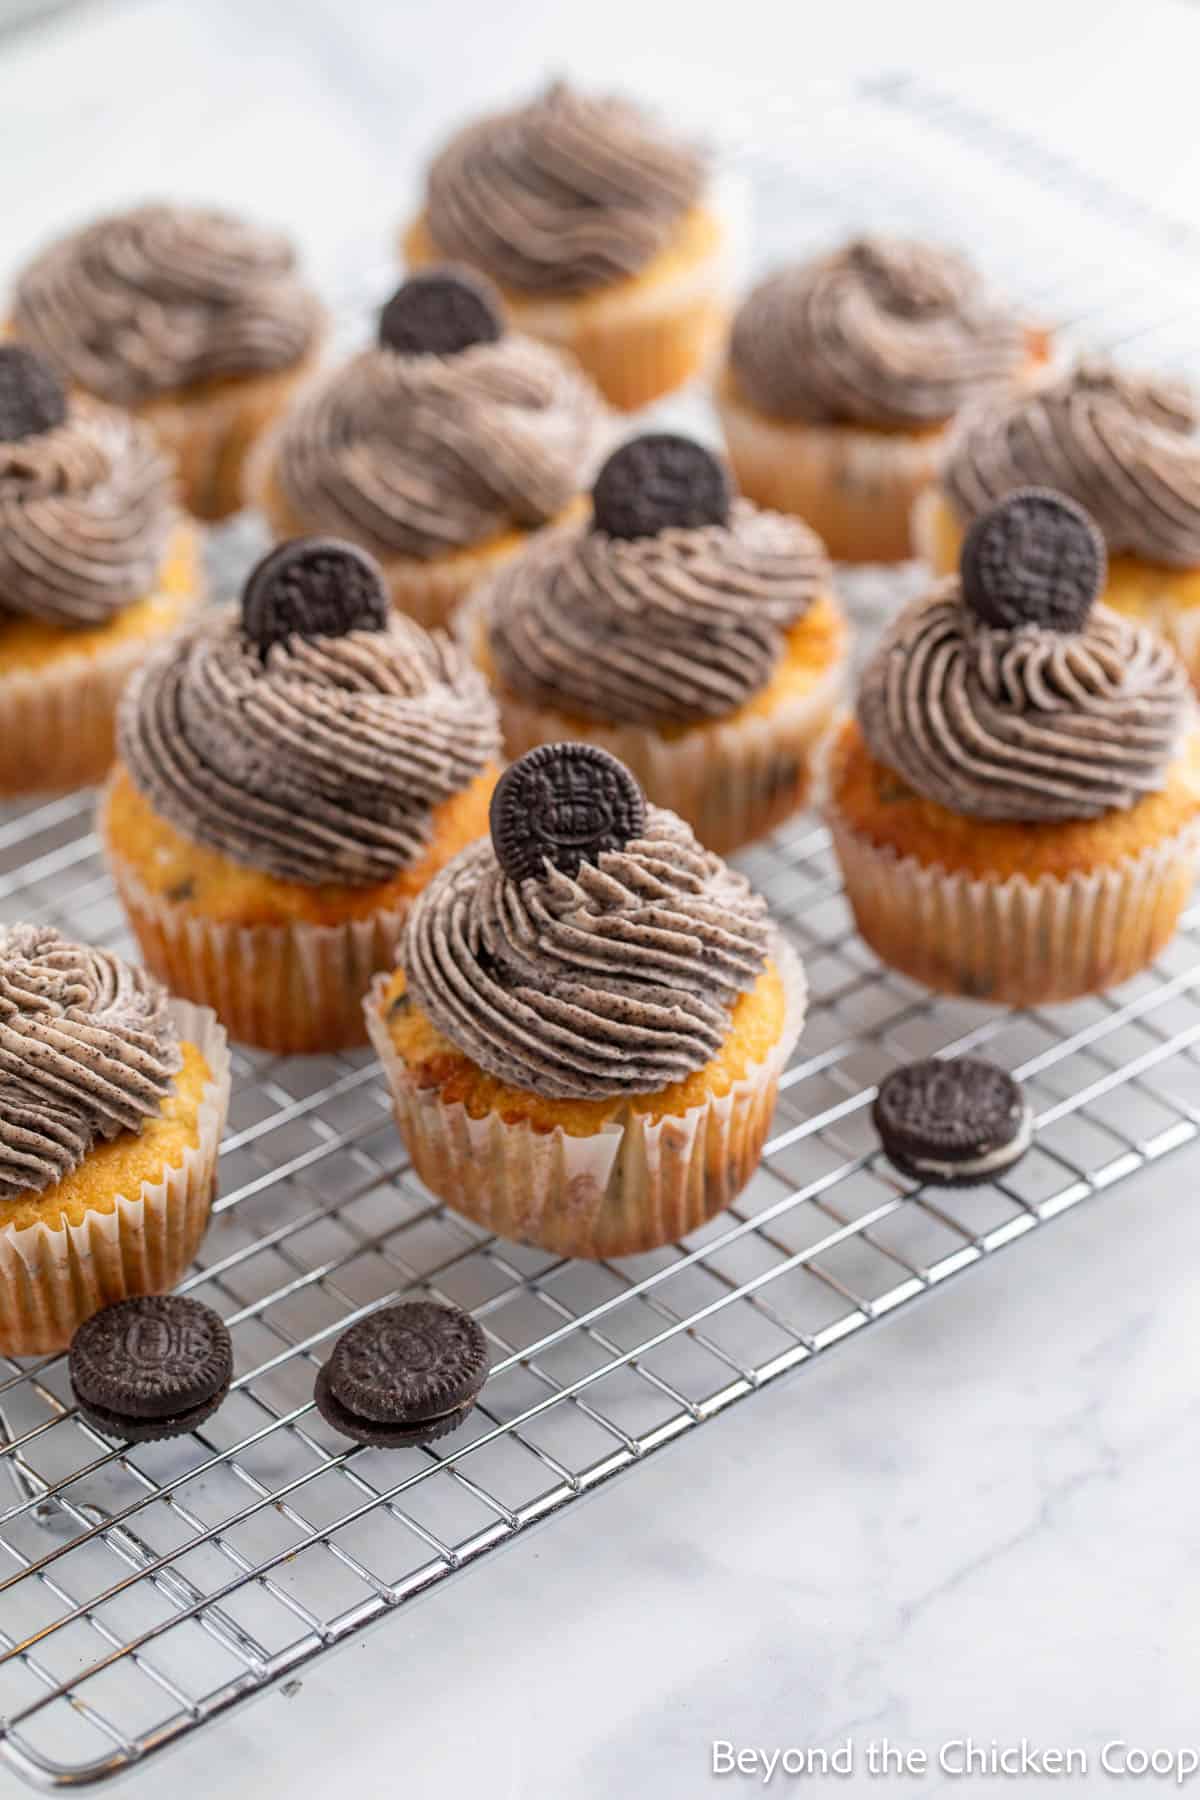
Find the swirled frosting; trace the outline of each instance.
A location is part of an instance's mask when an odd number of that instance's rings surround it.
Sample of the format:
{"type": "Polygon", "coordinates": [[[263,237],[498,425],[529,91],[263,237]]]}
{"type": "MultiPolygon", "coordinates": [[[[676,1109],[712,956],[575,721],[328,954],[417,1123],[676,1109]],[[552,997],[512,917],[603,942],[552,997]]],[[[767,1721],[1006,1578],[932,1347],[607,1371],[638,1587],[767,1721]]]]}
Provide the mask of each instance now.
{"type": "Polygon", "coordinates": [[[765,904],[741,876],[703,848],[676,814],[650,806],[644,835],[582,867],[573,879],[549,868],[545,878],[514,882],[501,871],[489,839],[473,844],[444,869],[414,903],[399,951],[411,994],[446,1036],[492,1076],[528,1091],[561,1098],[599,1098],[656,1091],[700,1068],[716,1054],[728,1035],[736,996],[752,987],[765,967],[770,931],[765,904]]]}
{"type": "Polygon", "coordinates": [[[187,837],[248,866],[296,883],[366,885],[389,879],[419,856],[430,835],[432,810],[469,785],[499,752],[496,712],[481,676],[442,634],[430,635],[397,614],[384,629],[309,640],[295,635],[262,654],[242,633],[236,607],[216,612],[152,657],[124,691],[118,719],[119,751],[135,783],[156,811],[187,837]]]}
{"type": "Polygon", "coordinates": [[[727,525],[669,529],[651,537],[624,540],[583,526],[545,533],[492,579],[480,600],[494,666],[507,687],[528,701],[591,718],[629,724],[694,723],[727,715],[767,684],[782,654],[787,631],[831,585],[831,568],[817,537],[799,521],[736,501],[727,525]]]}
{"type": "Polygon", "coordinates": [[[980,391],[1012,381],[1026,357],[1025,333],[1014,313],[995,302],[965,259],[939,247],[890,238],[863,237],[815,261],[778,270],[755,287],[738,311],[732,332],[729,361],[739,389],[754,406],[769,415],[818,423],[918,426],[943,422],[980,391]]]}
{"type": "Polygon", "coordinates": [[[17,280],[12,313],[14,335],[45,356],[61,375],[108,401],[129,406],[203,379],[273,371],[296,363],[314,342],[322,319],[319,305],[296,276],[294,251],[286,238],[213,210],[150,203],[98,221],[55,242],[30,263],[17,280]]]}
{"type": "Polygon", "coordinates": [[[60,627],[102,624],[154,588],[176,518],[173,472],[149,428],[125,415],[85,400],[78,400],[60,427],[10,443],[0,441],[0,617],[6,614],[35,618],[60,627]]]}
{"type": "Polygon", "coordinates": [[[348,535],[381,554],[426,558],[483,541],[512,526],[535,527],[549,520],[587,483],[601,445],[605,411],[592,385],[554,352],[520,336],[510,335],[451,356],[399,355],[384,347],[364,350],[300,401],[280,431],[274,467],[284,498],[306,525],[348,535]]]}
{"type": "Polygon", "coordinates": [[[971,409],[952,434],[941,479],[955,510],[968,522],[1011,490],[1028,485],[1051,487],[1079,501],[1095,519],[1111,549],[1172,566],[1200,566],[1200,397],[1184,383],[1135,377],[1097,360],[1085,360],[1059,379],[1031,393],[998,404],[971,409]]]}
{"type": "Polygon", "coordinates": [[[917,793],[969,818],[1033,822],[1089,819],[1134,805],[1142,795],[1160,790],[1193,714],[1186,673],[1168,646],[1151,631],[1097,605],[1080,633],[1060,633],[1029,624],[1008,631],[979,624],[962,602],[956,579],[901,614],[864,669],[858,704],[858,719],[874,757],[904,778],[917,793]]]}
{"type": "Polygon", "coordinates": [[[705,185],[705,161],[698,151],[663,132],[641,110],[619,98],[584,96],[559,81],[526,106],[483,118],[460,131],[435,158],[428,175],[425,224],[442,255],[476,266],[513,292],[568,297],[637,273],[662,249],[705,185]]]}
{"type": "Polygon", "coordinates": [[[178,1033],[170,1017],[166,992],[156,979],[109,952],[68,941],[51,927],[20,923],[0,930],[0,1202],[49,1187],[78,1167],[98,1140],[138,1131],[146,1119],[157,1114],[182,1061],[178,1033]]]}

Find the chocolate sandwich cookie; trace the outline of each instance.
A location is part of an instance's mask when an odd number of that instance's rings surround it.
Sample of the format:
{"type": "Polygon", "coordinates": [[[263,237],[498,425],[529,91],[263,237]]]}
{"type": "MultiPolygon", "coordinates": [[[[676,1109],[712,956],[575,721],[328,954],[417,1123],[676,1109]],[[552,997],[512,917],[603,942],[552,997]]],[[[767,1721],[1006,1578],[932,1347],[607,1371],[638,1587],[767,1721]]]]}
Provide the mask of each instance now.
{"type": "Polygon", "coordinates": [[[562,742],[536,747],[508,767],[498,782],[490,802],[489,824],[497,860],[509,878],[518,881],[543,875],[546,862],[568,876],[576,876],[582,862],[595,863],[603,852],[621,850],[646,829],[646,802],[641,787],[626,766],[606,750],[583,742],[562,742]]]}
{"type": "Polygon", "coordinates": [[[1032,1136],[1032,1115],[1019,1084],[1008,1072],[982,1058],[964,1057],[955,1059],[931,1059],[904,1065],[891,1072],[880,1086],[873,1108],[873,1120],[888,1158],[902,1173],[934,1185],[965,1185],[986,1179],[1012,1167],[1028,1149],[1032,1136]]]}
{"type": "Polygon", "coordinates": [[[314,1398],[321,1415],[340,1433],[363,1444],[386,1449],[427,1444],[452,1432],[470,1414],[488,1373],[489,1354],[485,1335],[470,1313],[434,1302],[414,1301],[382,1309],[349,1328],[336,1342],[316,1381],[314,1398]]]}
{"type": "Polygon", "coordinates": [[[345,635],[358,630],[384,631],[391,615],[386,581],[376,559],[358,546],[334,537],[304,536],[285,541],[267,553],[251,571],[244,586],[241,605],[243,632],[264,656],[275,644],[295,635],[310,639],[345,635]]]}
{"type": "Polygon", "coordinates": [[[381,311],[378,327],[379,345],[399,354],[453,356],[477,344],[497,342],[503,334],[503,304],[497,291],[488,280],[461,268],[445,266],[410,276],[395,292],[381,311]]]}
{"type": "Polygon", "coordinates": [[[45,361],[23,345],[0,345],[0,442],[18,442],[41,435],[62,425],[67,417],[66,393],[59,378],[45,361]]]}
{"type": "Polygon", "coordinates": [[[92,1316],[77,1330],[70,1346],[68,1368],[74,1398],[84,1419],[106,1435],[135,1443],[156,1441],[182,1435],[198,1427],[216,1411],[228,1393],[233,1371],[232,1345],[226,1325],[213,1310],[193,1299],[179,1295],[139,1296],[115,1303],[92,1316]]]}
{"type": "Polygon", "coordinates": [[[631,440],[612,453],[600,470],[593,487],[593,528],[615,538],[634,539],[650,537],[672,528],[694,529],[728,523],[732,499],[730,478],[722,460],[691,438],[671,433],[647,433],[631,440]]]}
{"type": "Polygon", "coordinates": [[[960,562],[963,597],[973,613],[984,624],[1008,631],[1027,624],[1061,632],[1080,632],[1107,579],[1107,555],[1103,536],[1087,512],[1072,499],[1049,489],[1024,488],[995,503],[972,524],[963,545],[960,562]]]}

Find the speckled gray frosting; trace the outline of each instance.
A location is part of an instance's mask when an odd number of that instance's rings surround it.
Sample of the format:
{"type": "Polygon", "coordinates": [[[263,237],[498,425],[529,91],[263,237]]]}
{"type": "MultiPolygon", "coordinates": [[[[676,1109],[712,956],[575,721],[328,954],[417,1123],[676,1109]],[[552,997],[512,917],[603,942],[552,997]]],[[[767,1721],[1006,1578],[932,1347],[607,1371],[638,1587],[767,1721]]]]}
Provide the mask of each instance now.
{"type": "Polygon", "coordinates": [[[153,655],[124,691],[118,717],[118,749],[132,779],[154,809],[186,836],[251,867],[297,883],[366,885],[387,880],[417,859],[430,838],[432,810],[466,788],[500,752],[496,710],[481,675],[451,642],[394,613],[383,630],[276,643],[264,656],[244,635],[236,606],[214,612],[153,655]]]}
{"type": "Polygon", "coordinates": [[[1089,819],[1132,806],[1144,795],[1160,790],[1194,715],[1189,682],[1174,653],[1155,633],[1097,605],[1079,633],[1061,633],[1030,624],[1006,631],[981,624],[962,602],[957,578],[906,610],[887,632],[863,671],[857,714],[872,754],[921,795],[969,818],[1033,822],[1089,819]]]}
{"type": "Polygon", "coordinates": [[[464,850],[419,896],[408,917],[399,955],[411,994],[447,1038],[490,1074],[518,1088],[557,1098],[600,1098],[656,1091],[706,1065],[725,1042],[736,997],[753,986],[767,964],[770,930],[765,903],[739,874],[698,844],[689,827],[673,813],[651,806],[643,835],[569,877],[557,871],[518,883],[502,873],[489,839],[464,850]]]}
{"type": "Polygon", "coordinates": [[[178,1033],[170,1017],[166,991],[154,977],[109,952],[71,942],[50,927],[18,924],[0,929],[0,1221],[4,1201],[44,1190],[77,1169],[97,1142],[140,1129],[145,1120],[157,1114],[182,1061],[178,1033]]]}

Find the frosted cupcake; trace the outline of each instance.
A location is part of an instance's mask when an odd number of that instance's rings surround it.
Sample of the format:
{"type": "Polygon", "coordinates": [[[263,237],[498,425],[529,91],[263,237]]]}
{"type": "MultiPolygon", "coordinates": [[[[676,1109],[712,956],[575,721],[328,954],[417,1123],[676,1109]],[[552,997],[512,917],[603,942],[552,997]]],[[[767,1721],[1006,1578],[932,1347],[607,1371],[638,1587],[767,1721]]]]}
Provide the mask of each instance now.
{"type": "Polygon", "coordinates": [[[629,1255],[680,1238],[732,1202],[757,1166],[780,1078],[803,1023],[804,985],[799,960],[769,922],[764,902],[672,813],[649,805],[623,765],[591,745],[563,744],[536,750],[506,771],[494,794],[490,836],[462,852],[415,902],[401,940],[398,971],[377,980],[367,1004],[368,1024],[392,1088],[398,1124],[419,1175],[439,1198],[489,1229],[565,1256],[629,1255]]]}
{"type": "Polygon", "coordinates": [[[574,355],[613,404],[627,410],[643,406],[696,375],[714,353],[728,313],[728,230],[712,204],[705,158],[622,98],[585,96],[559,81],[524,106],[480,119],[459,132],[437,155],[428,173],[423,210],[403,235],[403,252],[412,268],[449,260],[474,267],[497,283],[514,323],[523,331],[574,355]]]}
{"type": "Polygon", "coordinates": [[[914,500],[935,478],[940,441],[957,412],[980,394],[1009,388],[1045,355],[1045,345],[1025,328],[1012,310],[991,296],[965,259],[937,246],[884,237],[863,237],[818,260],[777,270],[754,288],[737,312],[716,398],[732,464],[742,491],[759,504],[800,515],[819,533],[835,560],[888,563],[912,555],[910,520],[914,500]]]}
{"type": "Polygon", "coordinates": [[[918,503],[915,528],[918,550],[938,573],[955,568],[965,530],[996,500],[1026,484],[1046,486],[1072,496],[1091,513],[1105,538],[1109,553],[1105,603],[1156,628],[1174,644],[1198,686],[1200,677],[1200,399],[1185,383],[1124,374],[1105,362],[1089,359],[1035,392],[977,409],[965,416],[946,449],[939,485],[918,503]]]}
{"type": "Polygon", "coordinates": [[[554,351],[503,327],[501,305],[490,285],[466,271],[436,270],[409,279],[382,309],[378,341],[307,392],[256,455],[250,486],[277,537],[324,530],[359,544],[379,558],[395,603],[427,627],[445,623],[455,604],[480,578],[522,548],[531,530],[563,514],[590,480],[607,434],[608,413],[588,379],[554,351]]]}
{"type": "Polygon", "coordinates": [[[224,1033],[210,1012],[169,998],[156,979],[108,952],[68,941],[51,927],[20,923],[0,930],[0,1057],[0,1355],[47,1354],[64,1348],[78,1325],[97,1310],[129,1295],[165,1292],[182,1277],[204,1233],[215,1185],[217,1156],[229,1098],[229,1059],[224,1033]]]}
{"type": "Polygon", "coordinates": [[[801,522],[732,498],[724,465],[698,444],[669,433],[636,438],[612,455],[596,481],[592,520],[542,536],[495,577],[464,610],[463,630],[497,697],[509,756],[567,737],[597,743],[627,763],[654,802],[684,815],[705,845],[724,854],[770,831],[802,804],[809,788],[813,750],[841,700],[849,635],[832,593],[831,570],[819,540],[801,522]]]}
{"type": "Polygon", "coordinates": [[[0,345],[0,794],[77,787],[101,779],[112,762],[116,701],[125,681],[155,643],[180,623],[199,594],[200,576],[195,536],[176,511],[173,471],[147,426],[80,396],[69,401],[50,367],[22,346],[0,345]]]}
{"type": "Polygon", "coordinates": [[[1169,940],[1192,887],[1200,829],[1200,736],[1185,670],[1163,639],[1095,602],[1104,580],[1104,542],[1083,509],[1053,492],[1026,489],[982,514],[965,541],[960,574],[902,613],[864,669],[855,719],[846,722],[830,748],[826,803],[847,893],[860,931],[881,958],[905,974],[941,990],[1016,1006],[1067,1000],[1121,983],[1148,965],[1169,940]]]}
{"type": "Polygon", "coordinates": [[[389,965],[408,904],[426,881],[484,828],[499,742],[495,710],[480,676],[459,649],[390,610],[381,572],[365,553],[333,540],[305,539],[277,548],[249,577],[241,605],[213,612],[150,661],[122,698],[118,760],[102,806],[101,829],[112,873],[147,963],[180,995],[213,1006],[238,1040],[282,1053],[329,1051],[363,1041],[362,997],[374,972],[389,965]]]}
{"type": "Polygon", "coordinates": [[[17,277],[10,319],[11,333],[44,356],[63,379],[146,420],[177,459],[186,506],[199,519],[218,520],[241,506],[244,458],[255,437],[279,411],[293,387],[315,362],[323,321],[322,309],[297,275],[294,251],[286,238],[220,212],[176,205],[151,204],[108,217],[67,235],[40,253],[17,277]]]}

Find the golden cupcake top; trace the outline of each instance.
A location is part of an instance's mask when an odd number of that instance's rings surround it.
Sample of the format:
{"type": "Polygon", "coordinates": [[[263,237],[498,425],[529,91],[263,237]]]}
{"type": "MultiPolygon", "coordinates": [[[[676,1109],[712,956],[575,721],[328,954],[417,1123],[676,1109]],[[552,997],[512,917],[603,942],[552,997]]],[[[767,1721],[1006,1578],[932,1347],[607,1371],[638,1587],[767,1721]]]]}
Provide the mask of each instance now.
{"type": "Polygon", "coordinates": [[[558,297],[582,294],[639,272],[662,250],[703,190],[707,172],[704,157],[624,98],[584,94],[560,80],[526,104],[479,119],[458,132],[435,157],[427,178],[424,223],[440,255],[477,267],[515,294],[558,297]]]}
{"type": "Polygon", "coordinates": [[[390,609],[382,573],[367,552],[332,539],[304,538],[285,543],[262,560],[246,582],[241,605],[215,610],[153,655],[124,691],[118,717],[119,752],[134,784],[157,813],[190,839],[247,866],[305,886],[375,884],[416,862],[431,836],[434,810],[469,786],[500,751],[496,710],[480,673],[442,633],[430,634],[390,609]]]}
{"type": "Polygon", "coordinates": [[[610,456],[595,481],[591,521],[544,534],[494,576],[480,599],[492,660],[506,687],[525,700],[585,717],[634,724],[689,724],[726,716],[767,684],[782,657],[787,632],[831,586],[831,568],[817,537],[798,519],[760,510],[733,496],[724,464],[700,444],[675,434],[647,433],[628,442],[610,456]]]}
{"type": "Polygon", "coordinates": [[[65,379],[110,402],[130,407],[202,380],[267,372],[296,364],[314,344],[322,327],[322,309],[298,276],[294,249],[286,237],[213,209],[154,203],[100,219],[55,241],[34,258],[18,276],[11,310],[14,335],[37,350],[65,379]]]}
{"type": "Polygon", "coordinates": [[[1160,564],[1189,568],[1200,565],[1200,398],[1187,382],[1128,373],[1101,359],[1089,358],[1034,391],[971,409],[955,430],[944,461],[942,484],[958,516],[969,523],[1011,490],[1030,484],[1051,487],[1074,498],[1091,513],[1113,552],[1127,552],[1160,564]]]}
{"type": "Polygon", "coordinates": [[[69,397],[49,364],[22,345],[0,345],[0,621],[6,613],[63,627],[101,625],[154,589],[177,518],[172,467],[149,429],[122,413],[82,397],[69,397]]]}
{"type": "Polygon", "coordinates": [[[917,427],[943,423],[979,393],[1011,383],[1027,359],[1026,333],[1014,311],[993,297],[971,265],[957,253],[932,244],[870,234],[809,262],[787,266],[767,276],[746,298],[735,317],[728,360],[739,391],[754,406],[770,416],[814,423],[917,427]]]}
{"type": "Polygon", "coordinates": [[[57,1184],[79,1166],[97,1143],[138,1129],[158,1111],[182,1062],[179,1034],[171,1019],[165,989],[154,977],[107,951],[72,942],[51,927],[17,924],[0,929],[0,1220],[4,1202],[57,1184]]]}
{"type": "Polygon", "coordinates": [[[293,512],[313,527],[354,537],[379,555],[430,558],[481,543],[509,529],[538,527],[559,513],[590,479],[608,427],[606,409],[586,376],[554,351],[504,328],[501,302],[488,282],[468,271],[446,268],[414,275],[401,286],[381,311],[378,340],[301,397],[276,436],[274,475],[293,512]]]}
{"type": "Polygon", "coordinates": [[[771,931],[764,902],[741,875],[699,845],[689,827],[673,813],[647,804],[635,779],[619,761],[593,745],[566,742],[533,750],[504,772],[492,798],[491,836],[464,851],[416,898],[399,948],[409,993],[445,1037],[494,1077],[525,1091],[556,1098],[598,1098],[659,1091],[706,1065],[726,1041],[737,996],[752,989],[767,964],[771,931]]]}
{"type": "Polygon", "coordinates": [[[1162,790],[1195,713],[1186,673],[1173,652],[1156,634],[1095,603],[1107,573],[1104,543],[1092,519],[1073,501],[1047,490],[1023,489],[981,515],[964,541],[960,574],[901,613],[863,670],[857,716],[872,754],[924,797],[968,818],[1029,822],[1081,820],[1132,807],[1144,795],[1162,790]]]}

